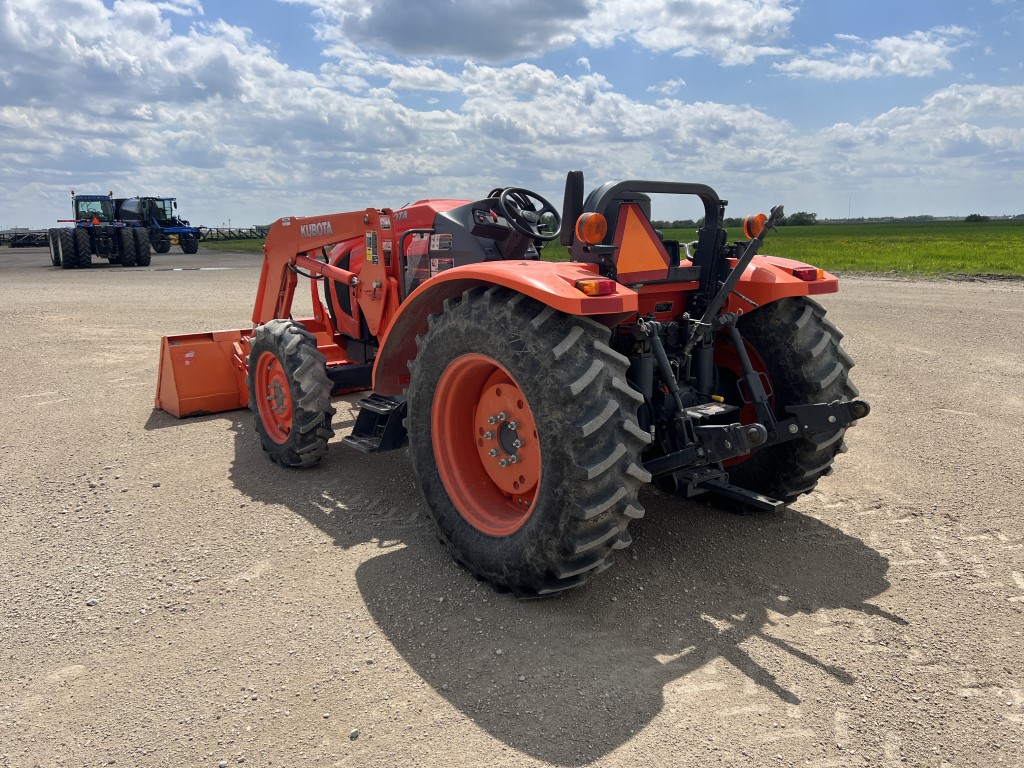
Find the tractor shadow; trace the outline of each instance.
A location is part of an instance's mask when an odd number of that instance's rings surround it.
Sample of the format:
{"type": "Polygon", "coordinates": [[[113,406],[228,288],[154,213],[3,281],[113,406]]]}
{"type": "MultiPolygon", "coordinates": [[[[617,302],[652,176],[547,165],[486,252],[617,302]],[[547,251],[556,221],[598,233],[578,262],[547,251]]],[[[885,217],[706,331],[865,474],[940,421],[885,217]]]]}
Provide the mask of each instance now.
{"type": "MultiPolygon", "coordinates": [[[[838,661],[818,657],[828,641],[785,640],[784,622],[799,614],[844,610],[871,622],[907,623],[868,602],[888,590],[888,560],[859,540],[819,520],[791,511],[765,517],[738,517],[650,490],[640,495],[648,516],[631,527],[635,541],[612,568],[583,588],[545,601],[521,601],[496,593],[456,565],[439,544],[427,519],[405,450],[369,457],[334,443],[323,464],[300,474],[273,466],[262,454],[248,413],[241,411],[233,421],[236,443],[232,482],[253,499],[285,506],[325,532],[342,548],[373,542],[383,551],[357,567],[357,584],[373,619],[407,664],[457,711],[506,746],[559,766],[581,766],[598,760],[625,744],[656,718],[665,706],[665,686],[671,686],[701,714],[709,689],[733,702],[760,689],[786,705],[800,705],[797,680],[816,677],[824,685],[852,686],[857,678],[838,661]],[[720,675],[699,674],[720,659],[752,682],[749,691],[720,675]]],[[[836,631],[855,634],[857,619],[842,619],[836,631]]],[[[348,431],[339,403],[338,435],[348,431]]]]}

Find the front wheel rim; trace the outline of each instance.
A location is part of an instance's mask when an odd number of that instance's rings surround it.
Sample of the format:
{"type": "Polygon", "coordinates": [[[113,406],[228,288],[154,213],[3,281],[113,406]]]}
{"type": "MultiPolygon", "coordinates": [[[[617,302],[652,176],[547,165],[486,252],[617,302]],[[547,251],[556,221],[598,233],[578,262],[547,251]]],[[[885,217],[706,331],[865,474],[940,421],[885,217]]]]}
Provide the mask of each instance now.
{"type": "Polygon", "coordinates": [[[523,527],[533,514],[541,480],[541,451],[536,422],[522,389],[507,369],[489,357],[468,353],[451,362],[440,377],[434,397],[432,417],[432,446],[441,481],[458,512],[475,530],[490,536],[499,537],[511,535],[523,527]]]}
{"type": "Polygon", "coordinates": [[[277,356],[270,352],[264,352],[257,361],[256,376],[256,395],[260,418],[269,437],[278,444],[285,444],[291,432],[293,415],[291,391],[286,371],[277,356]]]}

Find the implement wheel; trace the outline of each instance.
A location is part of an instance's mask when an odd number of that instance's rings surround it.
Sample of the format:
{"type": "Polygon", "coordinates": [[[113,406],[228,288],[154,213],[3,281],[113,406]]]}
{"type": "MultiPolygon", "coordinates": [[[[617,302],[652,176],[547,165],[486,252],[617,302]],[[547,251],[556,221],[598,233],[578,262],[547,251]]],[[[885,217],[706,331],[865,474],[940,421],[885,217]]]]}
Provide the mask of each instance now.
{"type": "Polygon", "coordinates": [[[184,254],[192,255],[198,253],[199,243],[198,237],[182,235],[179,239],[181,248],[184,254]]]}
{"type": "MultiPolygon", "coordinates": [[[[825,317],[825,308],[804,296],[776,301],[744,316],[739,324],[753,366],[766,382],[776,419],[790,418],[784,406],[850,400],[857,396],[858,390],[850,383],[849,374],[854,362],[839,344],[843,333],[825,317]]],[[[830,473],[835,456],[845,451],[845,428],[771,446],[726,463],[731,483],[789,503],[814,489],[819,479],[830,473]]],[[[754,408],[742,402],[735,383],[741,374],[737,356],[728,339],[721,339],[716,346],[716,365],[719,375],[719,392],[727,401],[742,406],[741,421],[747,423],[757,420],[754,408]]]]}
{"type": "Polygon", "coordinates": [[[429,331],[419,338],[408,395],[408,430],[413,467],[440,537],[461,564],[496,587],[529,598],[575,587],[613,564],[613,551],[629,545],[628,523],[644,514],[636,496],[640,485],[650,479],[639,463],[639,456],[650,437],[637,426],[636,409],[643,399],[626,384],[627,360],[608,346],[609,329],[591,320],[563,314],[511,290],[479,287],[446,302],[442,314],[431,317],[429,331]]]}
{"type": "Polygon", "coordinates": [[[254,412],[256,430],[260,437],[263,448],[275,462],[287,467],[307,467],[318,463],[327,453],[329,440],[334,434],[331,423],[335,410],[331,404],[332,384],[326,373],[326,358],[317,348],[315,337],[299,324],[288,320],[273,320],[255,329],[248,361],[247,387],[250,395],[249,408],[254,412]]]}

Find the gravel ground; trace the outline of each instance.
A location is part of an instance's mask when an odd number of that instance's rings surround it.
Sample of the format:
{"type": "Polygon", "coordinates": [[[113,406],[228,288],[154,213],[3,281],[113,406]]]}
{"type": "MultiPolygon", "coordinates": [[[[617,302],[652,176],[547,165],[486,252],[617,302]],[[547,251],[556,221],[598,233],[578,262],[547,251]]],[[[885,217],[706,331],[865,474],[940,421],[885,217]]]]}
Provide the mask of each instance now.
{"type": "MultiPolygon", "coordinates": [[[[259,275],[257,257],[219,253],[155,255],[151,270],[101,266],[83,272],[53,269],[44,250],[0,250],[0,319],[8,330],[0,362],[3,473],[0,500],[0,766],[817,766],[1024,766],[1024,536],[1021,527],[1022,454],[1012,425],[1024,415],[1024,283],[915,281],[852,277],[824,301],[857,362],[854,378],[874,413],[848,435],[849,450],[815,492],[776,517],[737,517],[647,490],[641,495],[648,512],[616,566],[582,589],[547,601],[518,602],[479,583],[449,560],[428,526],[404,450],[370,458],[337,444],[322,465],[308,471],[283,471],[263,457],[247,411],[180,420],[153,409],[160,335],[247,325],[259,275]]],[[[339,439],[352,415],[339,401],[339,439]]]]}

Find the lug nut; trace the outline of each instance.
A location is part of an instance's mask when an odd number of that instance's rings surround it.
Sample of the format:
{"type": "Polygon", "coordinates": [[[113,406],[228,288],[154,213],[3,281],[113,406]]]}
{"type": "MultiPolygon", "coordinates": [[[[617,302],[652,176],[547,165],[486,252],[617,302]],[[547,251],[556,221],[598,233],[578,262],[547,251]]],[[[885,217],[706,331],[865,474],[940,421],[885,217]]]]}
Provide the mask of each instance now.
{"type": "Polygon", "coordinates": [[[488,455],[492,457],[497,457],[500,453],[498,449],[497,448],[493,448],[489,450],[488,455]]]}
{"type": "Polygon", "coordinates": [[[500,467],[505,468],[503,467],[507,467],[509,463],[508,459],[501,459],[498,463],[500,467]]]}
{"type": "Polygon", "coordinates": [[[517,422],[513,421],[509,421],[511,422],[508,422],[507,426],[509,430],[516,431],[518,427],[517,422]]]}
{"type": "Polygon", "coordinates": [[[494,433],[490,431],[486,431],[488,432],[485,432],[483,438],[489,440],[494,439],[494,433]]]}
{"type": "Polygon", "coordinates": [[[523,444],[521,440],[517,439],[512,442],[512,444],[513,448],[517,449],[521,448],[523,444]]]}

